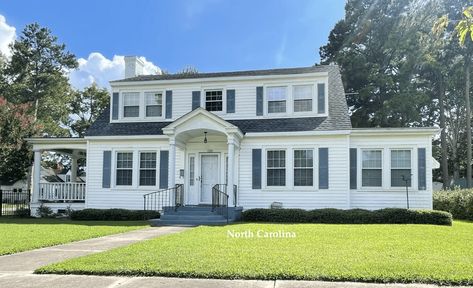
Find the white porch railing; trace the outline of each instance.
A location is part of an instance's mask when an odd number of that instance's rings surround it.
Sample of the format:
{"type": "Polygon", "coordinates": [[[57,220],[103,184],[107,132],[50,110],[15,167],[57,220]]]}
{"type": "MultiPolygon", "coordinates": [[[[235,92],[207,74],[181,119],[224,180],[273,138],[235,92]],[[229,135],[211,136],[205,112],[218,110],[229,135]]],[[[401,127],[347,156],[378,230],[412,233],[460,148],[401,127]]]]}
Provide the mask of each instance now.
{"type": "Polygon", "coordinates": [[[64,183],[40,183],[39,195],[38,199],[41,201],[85,201],[86,183],[68,182],[64,183]]]}

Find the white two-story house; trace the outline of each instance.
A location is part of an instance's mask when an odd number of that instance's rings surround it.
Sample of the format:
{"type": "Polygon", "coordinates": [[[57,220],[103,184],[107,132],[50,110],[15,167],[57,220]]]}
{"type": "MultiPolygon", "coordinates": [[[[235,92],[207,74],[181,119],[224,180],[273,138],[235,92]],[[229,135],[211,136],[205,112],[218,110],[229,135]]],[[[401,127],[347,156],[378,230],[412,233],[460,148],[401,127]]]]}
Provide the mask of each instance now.
{"type": "Polygon", "coordinates": [[[298,68],[175,75],[141,75],[142,64],[137,57],[126,57],[126,79],[112,81],[110,105],[90,128],[84,138],[29,138],[35,152],[32,209],[44,202],[55,210],[90,208],[161,209],[165,207],[211,205],[221,207],[228,196],[228,207],[257,208],[269,208],[275,201],[284,207],[310,209],[329,207],[344,209],[356,208],[375,209],[389,207],[432,208],[432,138],[437,132],[437,128],[383,128],[353,129],[338,66],[318,66],[298,68]],[[71,182],[54,186],[39,183],[38,168],[43,151],[57,151],[71,155],[73,167],[79,158],[86,158],[87,168],[86,183],[74,184],[75,175],[71,175],[71,182]]]}

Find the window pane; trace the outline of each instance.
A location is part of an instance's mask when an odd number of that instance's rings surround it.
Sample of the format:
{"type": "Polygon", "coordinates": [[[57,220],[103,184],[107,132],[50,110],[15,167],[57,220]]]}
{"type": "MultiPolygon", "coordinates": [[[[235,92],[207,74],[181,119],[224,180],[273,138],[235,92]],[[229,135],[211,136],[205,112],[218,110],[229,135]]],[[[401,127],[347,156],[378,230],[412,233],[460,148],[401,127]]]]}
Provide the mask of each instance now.
{"type": "Polygon", "coordinates": [[[381,187],[382,185],[382,170],[380,169],[363,169],[362,172],[362,186],[367,187],[381,187]]]}
{"type": "Polygon", "coordinates": [[[190,168],[189,175],[189,185],[192,186],[194,185],[195,178],[194,180],[195,174],[195,157],[190,157],[189,170],[190,168]]]}
{"type": "Polygon", "coordinates": [[[140,170],[140,186],[155,186],[156,184],[156,170],[154,169],[150,169],[148,170],[140,170]]]}
{"type": "Polygon", "coordinates": [[[285,113],[286,111],[286,101],[269,101],[268,104],[268,113],[285,113]]]}
{"type": "Polygon", "coordinates": [[[147,107],[146,105],[146,117],[161,117],[162,115],[162,106],[160,105],[151,105],[153,106],[148,105],[147,107]]]}
{"type": "Polygon", "coordinates": [[[409,150],[392,150],[391,153],[391,168],[411,168],[411,151],[409,150]]]}
{"type": "Polygon", "coordinates": [[[267,162],[268,160],[267,166],[270,168],[277,168],[282,167],[280,168],[285,168],[285,151],[283,150],[277,150],[273,151],[268,151],[267,153],[268,157],[267,162]]]}
{"type": "Polygon", "coordinates": [[[405,187],[407,182],[403,180],[403,175],[407,181],[408,179],[407,183],[410,188],[411,184],[411,169],[392,169],[391,172],[391,186],[394,187],[405,187]]]}
{"type": "Polygon", "coordinates": [[[312,111],[312,100],[310,99],[306,100],[295,100],[294,103],[294,112],[303,112],[312,111]]]}
{"type": "Polygon", "coordinates": [[[130,169],[117,169],[116,174],[116,185],[125,185],[129,186],[132,185],[132,170],[130,169]]]}
{"type": "Polygon", "coordinates": [[[151,169],[156,168],[156,153],[154,152],[147,152],[145,153],[141,153],[140,156],[140,168],[146,168],[151,169]]]}
{"type": "Polygon", "coordinates": [[[120,152],[122,153],[117,153],[117,168],[132,168],[133,164],[133,153],[126,153],[120,152]]]}
{"type": "Polygon", "coordinates": [[[313,169],[294,169],[294,186],[313,186],[313,169]]]}
{"type": "Polygon", "coordinates": [[[296,85],[298,86],[293,86],[293,96],[294,100],[312,99],[312,85],[296,85]]]}
{"type": "Polygon", "coordinates": [[[123,98],[124,106],[139,106],[139,100],[140,96],[139,92],[123,92],[123,98]]]}
{"type": "Polygon", "coordinates": [[[223,109],[223,100],[222,93],[224,93],[220,90],[215,90],[217,91],[206,91],[206,110],[211,111],[222,111],[223,109]]]}
{"type": "Polygon", "coordinates": [[[267,100],[270,101],[285,101],[286,99],[286,87],[268,87],[267,90],[267,100]]]}
{"type": "Polygon", "coordinates": [[[362,167],[365,168],[381,168],[382,162],[382,152],[379,150],[366,150],[362,152],[362,167]]]}
{"type": "Polygon", "coordinates": [[[285,169],[268,169],[267,172],[267,186],[285,186],[285,169]]]}
{"type": "Polygon", "coordinates": [[[145,93],[146,105],[162,105],[162,93],[148,92],[145,93]]]}
{"type": "Polygon", "coordinates": [[[139,106],[125,106],[124,109],[124,117],[139,117],[139,106]]]}

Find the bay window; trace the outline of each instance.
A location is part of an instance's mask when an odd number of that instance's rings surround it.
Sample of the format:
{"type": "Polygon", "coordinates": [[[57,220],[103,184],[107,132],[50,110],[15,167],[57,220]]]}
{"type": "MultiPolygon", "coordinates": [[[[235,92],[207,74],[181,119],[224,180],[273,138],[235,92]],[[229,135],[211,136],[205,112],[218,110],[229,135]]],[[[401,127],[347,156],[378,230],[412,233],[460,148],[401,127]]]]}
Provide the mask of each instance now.
{"type": "Polygon", "coordinates": [[[362,187],[382,187],[382,150],[362,150],[362,187]]]}
{"type": "Polygon", "coordinates": [[[266,174],[267,180],[267,186],[286,186],[286,150],[268,150],[267,153],[267,164],[266,168],[267,168],[266,174]]]}
{"type": "Polygon", "coordinates": [[[286,111],[286,100],[287,98],[286,87],[282,86],[278,87],[268,87],[266,90],[267,101],[268,113],[285,113],[286,111]]]}
{"type": "Polygon", "coordinates": [[[391,150],[391,187],[406,187],[406,179],[407,181],[407,185],[411,187],[411,150],[391,150]]]}

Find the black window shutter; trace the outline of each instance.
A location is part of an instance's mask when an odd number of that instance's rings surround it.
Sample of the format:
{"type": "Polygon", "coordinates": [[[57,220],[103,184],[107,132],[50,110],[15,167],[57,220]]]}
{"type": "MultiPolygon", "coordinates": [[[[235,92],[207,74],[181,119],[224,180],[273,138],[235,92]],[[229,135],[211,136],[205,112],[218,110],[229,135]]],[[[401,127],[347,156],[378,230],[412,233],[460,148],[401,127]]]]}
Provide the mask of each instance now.
{"type": "Polygon", "coordinates": [[[110,188],[111,178],[111,151],[103,151],[103,161],[102,180],[102,188],[110,188]]]}
{"type": "Polygon", "coordinates": [[[424,148],[418,148],[418,189],[421,190],[426,190],[426,149],[424,148]]]}
{"type": "Polygon", "coordinates": [[[329,167],[328,152],[328,148],[319,148],[319,189],[328,189],[329,187],[329,167]]]}
{"type": "Polygon", "coordinates": [[[317,109],[319,114],[324,114],[325,112],[325,84],[323,83],[319,83],[317,86],[317,101],[318,109],[317,109]]]}
{"type": "Polygon", "coordinates": [[[235,91],[234,89],[230,89],[226,91],[227,101],[227,113],[235,113],[235,91]]]}
{"type": "Polygon", "coordinates": [[[200,107],[201,103],[201,91],[192,91],[192,110],[194,110],[200,107]]]}
{"type": "Polygon", "coordinates": [[[172,90],[167,90],[166,93],[166,109],[165,118],[167,119],[171,119],[172,117],[172,90]]]}
{"type": "Polygon", "coordinates": [[[350,148],[350,189],[357,189],[357,149],[355,148],[350,148]]]}
{"type": "Polygon", "coordinates": [[[169,151],[161,150],[163,151],[160,151],[160,160],[159,181],[159,188],[162,189],[167,189],[168,187],[168,179],[169,171],[168,173],[169,167],[169,151]]]}
{"type": "Polygon", "coordinates": [[[112,120],[118,120],[119,110],[119,94],[118,92],[114,92],[112,96],[112,120]]]}
{"type": "Polygon", "coordinates": [[[258,116],[262,116],[263,114],[263,87],[256,87],[256,115],[258,116]]]}
{"type": "Polygon", "coordinates": [[[262,163],[262,150],[260,149],[253,149],[252,152],[252,189],[261,189],[261,185],[262,163]]]}

